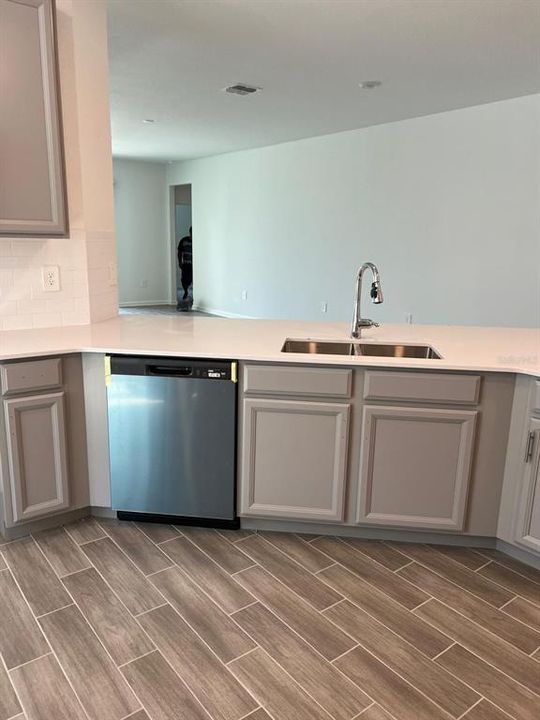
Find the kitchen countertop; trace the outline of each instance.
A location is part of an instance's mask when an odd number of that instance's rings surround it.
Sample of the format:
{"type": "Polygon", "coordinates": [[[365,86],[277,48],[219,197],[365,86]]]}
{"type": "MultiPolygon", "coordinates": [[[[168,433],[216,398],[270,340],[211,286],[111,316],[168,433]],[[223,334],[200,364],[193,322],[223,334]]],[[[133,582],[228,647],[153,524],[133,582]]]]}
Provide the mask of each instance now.
{"type": "Polygon", "coordinates": [[[193,316],[187,315],[176,316],[160,315],[128,315],[89,325],[0,332],[0,360],[79,352],[113,353],[315,364],[471,371],[506,372],[540,376],[540,330],[530,329],[432,325],[407,325],[387,324],[362,332],[363,341],[429,344],[443,356],[441,360],[401,358],[294,354],[280,352],[285,338],[349,340],[349,325],[344,323],[274,320],[248,320],[193,316]]]}

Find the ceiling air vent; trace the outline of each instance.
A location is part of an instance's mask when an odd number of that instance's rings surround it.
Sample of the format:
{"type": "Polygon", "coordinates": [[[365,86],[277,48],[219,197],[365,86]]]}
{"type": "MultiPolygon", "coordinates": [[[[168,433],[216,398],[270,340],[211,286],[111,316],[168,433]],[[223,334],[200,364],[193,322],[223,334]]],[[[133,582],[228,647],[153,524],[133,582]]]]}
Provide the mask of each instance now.
{"type": "Polygon", "coordinates": [[[225,88],[225,92],[232,94],[235,94],[243,96],[254,94],[260,91],[261,88],[240,83],[232,85],[225,88]]]}

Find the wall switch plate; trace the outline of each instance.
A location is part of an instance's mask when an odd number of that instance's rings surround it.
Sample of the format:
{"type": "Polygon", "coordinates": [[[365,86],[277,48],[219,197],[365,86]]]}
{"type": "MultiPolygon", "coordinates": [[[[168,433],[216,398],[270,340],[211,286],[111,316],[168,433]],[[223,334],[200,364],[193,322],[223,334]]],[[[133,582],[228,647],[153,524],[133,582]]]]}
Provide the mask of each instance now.
{"type": "Polygon", "coordinates": [[[112,286],[117,286],[117,268],[116,263],[115,263],[111,261],[108,266],[109,285],[112,286]]]}
{"type": "Polygon", "coordinates": [[[243,301],[247,300],[247,290],[245,289],[244,288],[241,292],[241,298],[243,301]]]}
{"type": "Polygon", "coordinates": [[[320,305],[320,309],[322,313],[326,313],[327,311],[327,302],[323,301],[320,305]]]}
{"type": "Polygon", "coordinates": [[[43,290],[47,292],[56,292],[60,290],[60,275],[58,266],[45,266],[41,268],[42,274],[42,282],[43,290]]]}

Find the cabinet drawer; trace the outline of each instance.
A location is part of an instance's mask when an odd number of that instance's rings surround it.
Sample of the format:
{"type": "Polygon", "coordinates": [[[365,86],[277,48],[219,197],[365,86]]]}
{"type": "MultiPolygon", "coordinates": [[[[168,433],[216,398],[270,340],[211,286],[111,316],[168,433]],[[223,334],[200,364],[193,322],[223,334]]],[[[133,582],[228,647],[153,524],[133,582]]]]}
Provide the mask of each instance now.
{"type": "Polygon", "coordinates": [[[275,395],[317,396],[350,398],[352,383],[352,370],[340,368],[273,366],[246,365],[244,369],[243,380],[244,393],[261,393],[275,395]]]}
{"type": "Polygon", "coordinates": [[[481,377],[477,375],[407,372],[377,371],[367,371],[365,375],[364,390],[364,399],[369,400],[383,400],[421,402],[434,402],[465,405],[478,403],[480,391],[481,377]]]}
{"type": "Polygon", "coordinates": [[[0,372],[2,392],[5,395],[12,395],[17,393],[61,386],[62,382],[61,371],[61,358],[49,358],[47,359],[24,362],[19,362],[7,364],[0,367],[0,372]]]}

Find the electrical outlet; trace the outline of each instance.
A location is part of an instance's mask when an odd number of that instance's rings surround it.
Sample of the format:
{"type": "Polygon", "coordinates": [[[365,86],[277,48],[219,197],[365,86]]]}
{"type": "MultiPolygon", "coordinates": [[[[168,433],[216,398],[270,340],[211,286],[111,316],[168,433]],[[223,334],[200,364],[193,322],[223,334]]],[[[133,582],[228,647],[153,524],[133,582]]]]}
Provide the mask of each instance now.
{"type": "Polygon", "coordinates": [[[323,301],[320,304],[320,309],[322,313],[326,313],[327,311],[327,302],[323,301]]]}
{"type": "Polygon", "coordinates": [[[42,282],[43,290],[49,292],[56,292],[60,290],[60,281],[59,266],[43,266],[42,269],[42,282]]]}
{"type": "Polygon", "coordinates": [[[116,263],[111,261],[108,266],[109,281],[109,285],[112,286],[117,286],[117,268],[116,263]]]}
{"type": "Polygon", "coordinates": [[[407,313],[406,316],[406,323],[408,324],[412,324],[413,322],[413,317],[412,313],[407,313]]]}
{"type": "Polygon", "coordinates": [[[244,301],[248,300],[247,299],[247,290],[245,289],[244,288],[241,292],[241,299],[244,301]]]}

